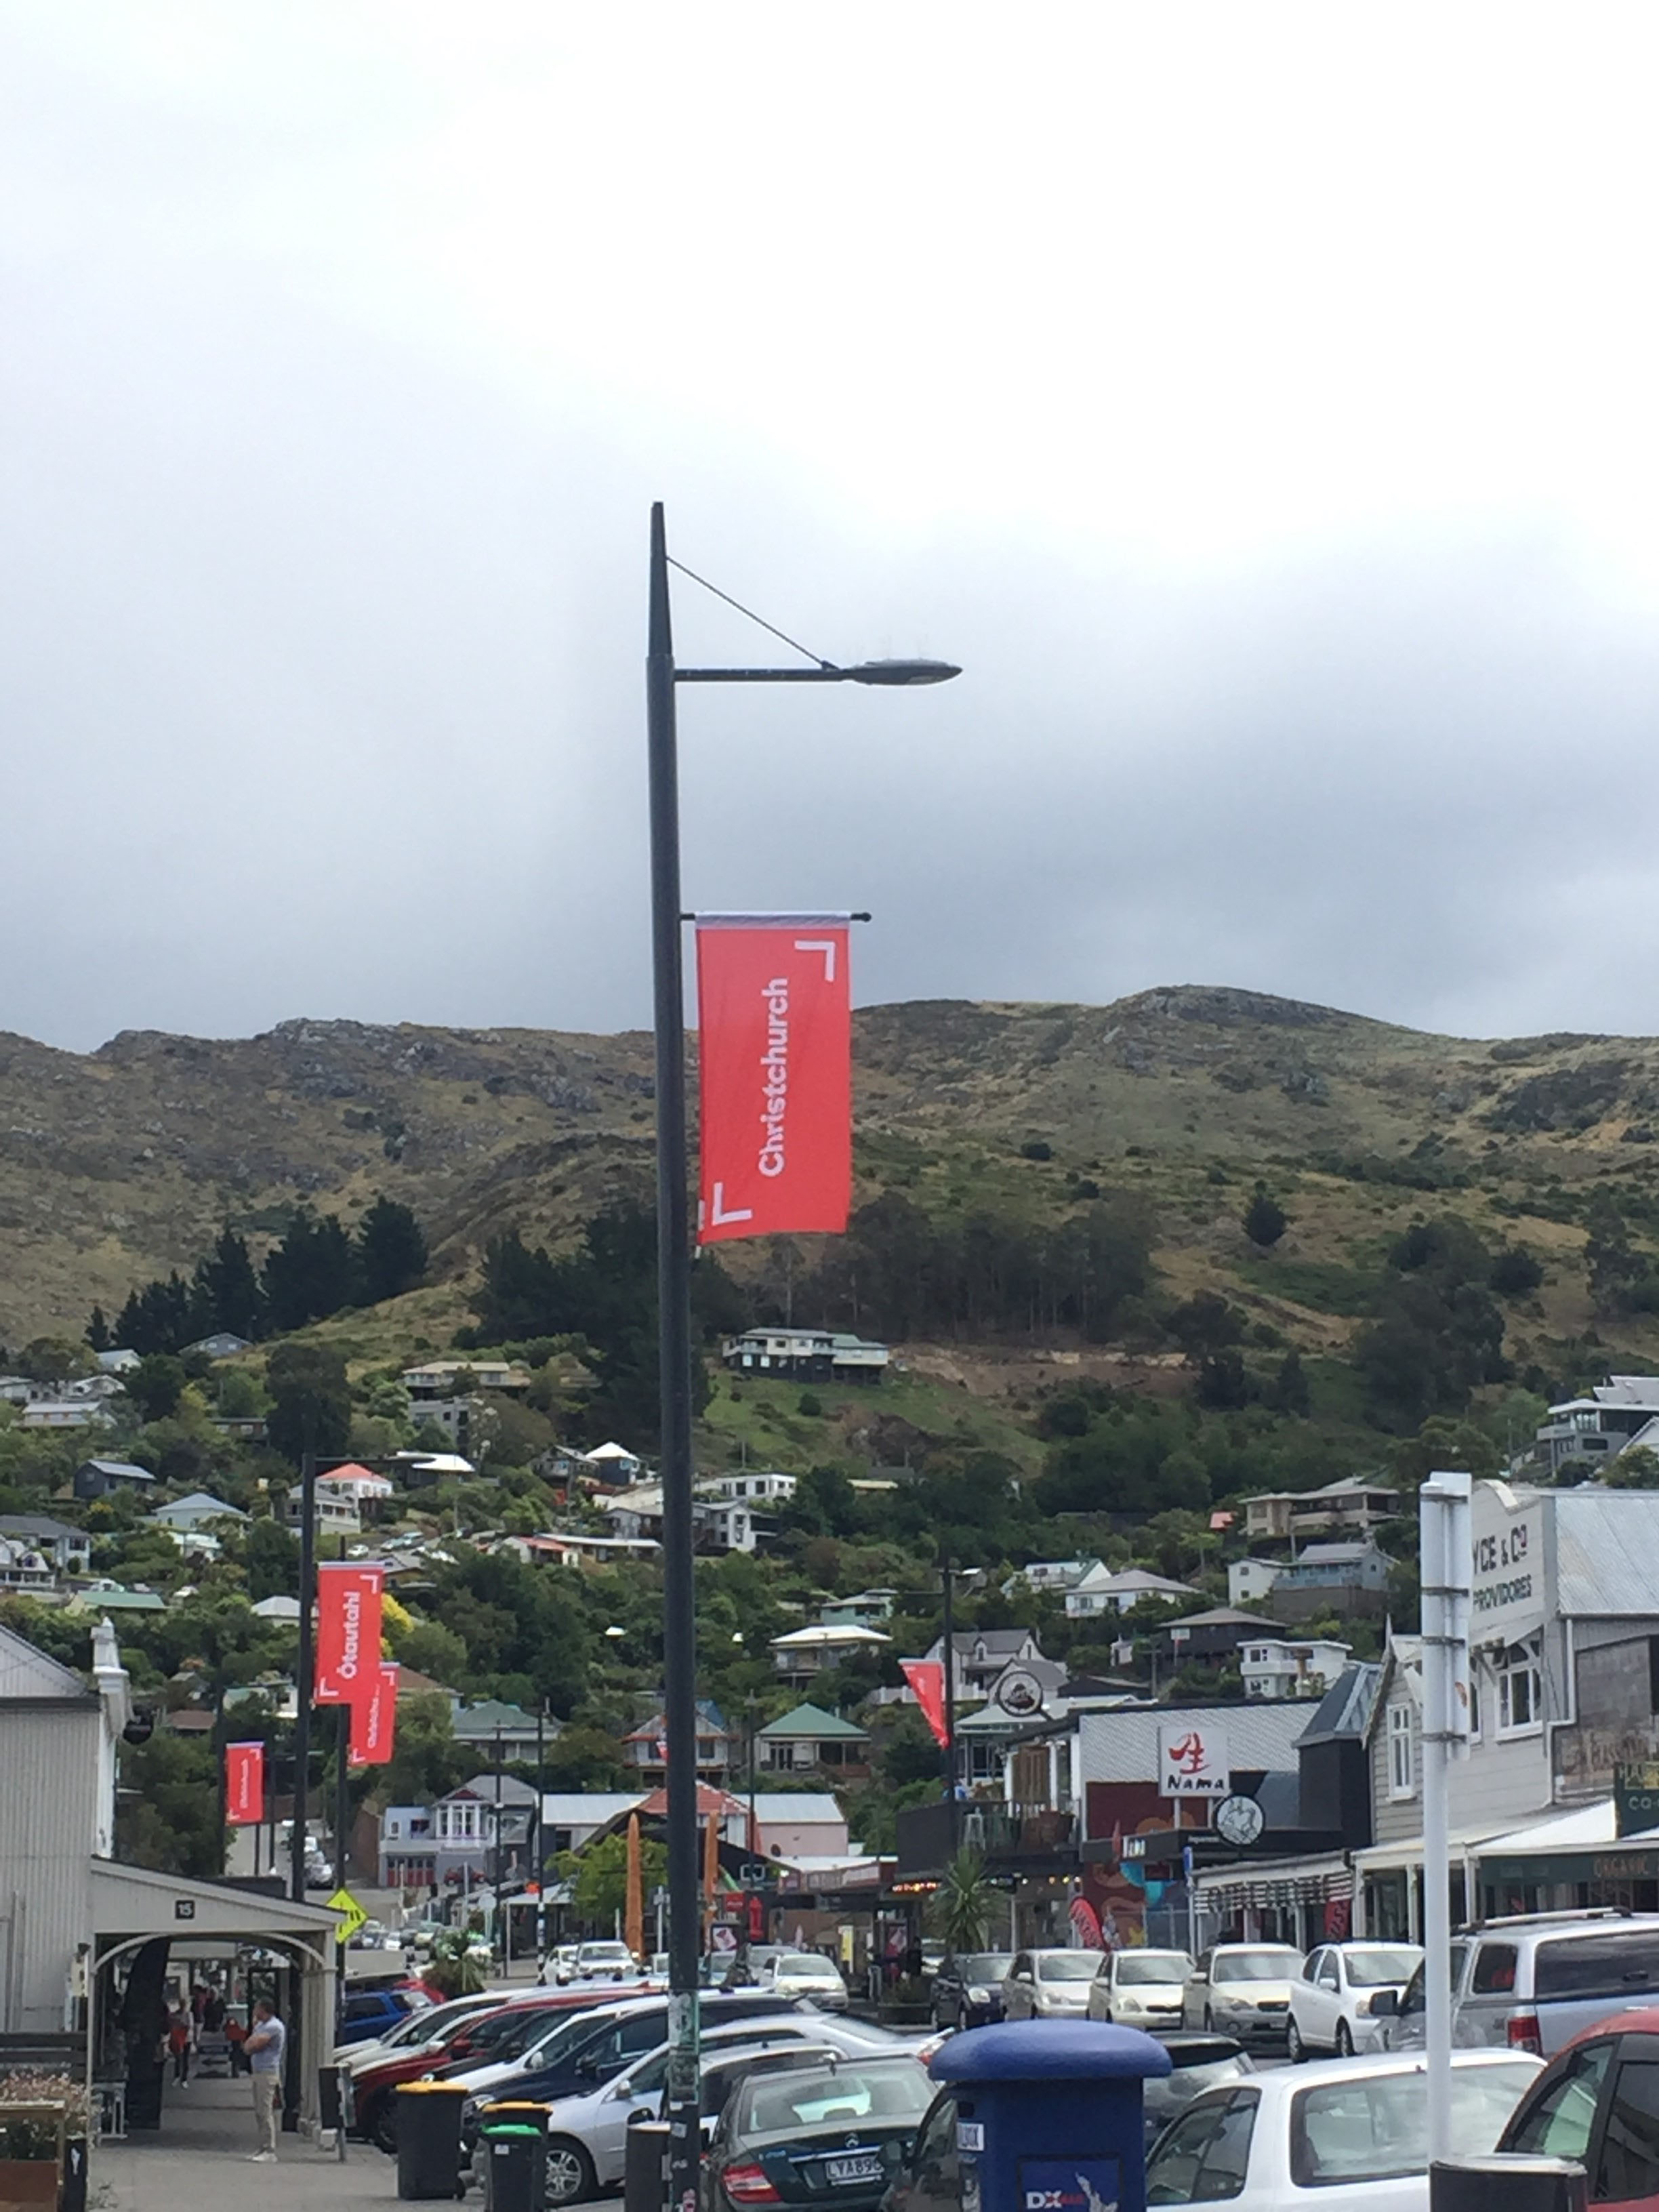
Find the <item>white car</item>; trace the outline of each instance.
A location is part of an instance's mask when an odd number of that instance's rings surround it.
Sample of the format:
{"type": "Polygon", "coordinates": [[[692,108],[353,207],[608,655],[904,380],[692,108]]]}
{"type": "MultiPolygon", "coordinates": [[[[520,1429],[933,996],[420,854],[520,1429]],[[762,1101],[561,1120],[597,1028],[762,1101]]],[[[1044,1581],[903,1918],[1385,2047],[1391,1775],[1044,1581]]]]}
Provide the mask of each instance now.
{"type": "MultiPolygon", "coordinates": [[[[548,2106],[545,2201],[550,2207],[571,2205],[598,2194],[615,2194],[623,2176],[628,2126],[635,2117],[655,2118],[661,2106],[670,2049],[665,2043],[634,2063],[604,2085],[583,2094],[553,2100],[548,2106]]],[[[793,2043],[815,2054],[829,2050],[850,2057],[908,2057],[908,2046],[880,2029],[805,2014],[785,2014],[744,2021],[708,2030],[699,2039],[705,2063],[726,2053],[778,2049],[793,2043]]],[[[483,2100],[470,2100],[463,2118],[464,2131],[471,2137],[483,2100]]]]}
{"type": "Polygon", "coordinates": [[[356,2073],[380,2063],[383,2058],[439,2048],[447,2032],[456,2021],[473,2013],[483,2014],[498,2008],[503,2001],[498,1994],[487,1993],[455,1999],[434,2006],[422,2007],[406,2015],[381,2038],[337,2047],[330,2062],[337,2069],[343,2066],[356,2073]]]}
{"type": "Polygon", "coordinates": [[[580,1980],[597,1977],[608,1977],[617,1979],[636,1978],[640,1972],[638,1962],[624,1942],[607,1940],[584,1942],[578,1946],[572,1970],[574,1978],[580,1980]]]}
{"type": "Polygon", "coordinates": [[[1302,1974],[1303,1955],[1288,1945],[1238,1943],[1218,1946],[1200,1956],[1183,1994],[1183,2026],[1233,2036],[1243,2043],[1282,2048],[1287,2035],[1291,1985],[1302,1974]]]}
{"type": "Polygon", "coordinates": [[[823,2011],[846,2011],[849,1995],[842,1976],[834,1962],[820,1954],[786,1951],[764,1966],[758,1978],[758,1986],[780,1996],[805,1998],[823,2011]]]}
{"type": "Polygon", "coordinates": [[[1392,1991],[1396,2003],[1423,1957],[1421,1948],[1409,1944],[1370,1943],[1357,1941],[1327,1944],[1309,1954],[1300,1980],[1291,1983],[1287,2041],[1289,2057],[1294,2063],[1316,2052],[1329,2051],[1342,2057],[1382,2048],[1386,2020],[1372,2016],[1372,1998],[1381,1990],[1392,1991]]]}
{"type": "MultiPolygon", "coordinates": [[[[1426,2088],[1422,2054],[1399,2054],[1264,2072],[1203,2093],[1161,2135],[1146,2162],[1146,2201],[1148,2208],[1228,2201],[1231,2212],[1313,2212],[1338,2200],[1344,2212],[1428,2212],[1426,2088]]],[[[1456,2052],[1452,2058],[1450,2154],[1456,2158],[1491,2153],[1520,2098],[1540,2069],[1540,2062],[1525,2053],[1456,2052]]]]}
{"type": "Polygon", "coordinates": [[[1090,1990],[1100,1961],[1098,1952],[1058,1948],[1037,1948],[1017,1954],[1003,1984],[1005,2020],[1011,2021],[1036,2018],[1085,2018],[1090,1990]]]}
{"type": "Polygon", "coordinates": [[[1152,2033],[1182,2028],[1185,1985],[1195,1968],[1193,1958],[1186,1952],[1131,1947],[1104,1954],[1088,1990],[1087,2014],[1090,2019],[1137,2027],[1152,2033]]]}

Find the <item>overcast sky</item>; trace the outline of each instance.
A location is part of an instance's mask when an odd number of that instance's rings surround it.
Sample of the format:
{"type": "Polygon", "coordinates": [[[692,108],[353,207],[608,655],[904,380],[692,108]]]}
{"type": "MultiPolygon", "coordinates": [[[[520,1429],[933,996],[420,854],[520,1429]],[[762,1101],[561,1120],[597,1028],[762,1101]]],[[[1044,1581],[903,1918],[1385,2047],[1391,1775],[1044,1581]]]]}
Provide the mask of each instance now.
{"type": "MultiPolygon", "coordinates": [[[[243,1035],[291,1015],[615,1029],[648,1018],[641,676],[647,506],[665,498],[673,550],[829,658],[927,652],[965,665],[940,690],[698,690],[681,695],[688,901],[706,906],[866,906],[858,994],[1101,1000],[1158,983],[1231,982],[1467,1033],[1659,1027],[1659,362],[1655,362],[1656,28],[1646,8],[983,5],[574,4],[558,0],[0,0],[0,708],[5,730],[0,1026],[81,1048],[131,1026],[243,1035]]],[[[676,641],[684,661],[769,656],[762,635],[680,582],[676,641]]]]}

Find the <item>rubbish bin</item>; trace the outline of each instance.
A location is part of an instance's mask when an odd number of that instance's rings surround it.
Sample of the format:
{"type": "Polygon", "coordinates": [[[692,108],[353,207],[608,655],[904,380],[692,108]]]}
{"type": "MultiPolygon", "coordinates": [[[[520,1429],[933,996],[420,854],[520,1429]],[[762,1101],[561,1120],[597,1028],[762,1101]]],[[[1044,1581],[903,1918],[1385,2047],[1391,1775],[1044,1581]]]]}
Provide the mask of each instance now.
{"type": "Polygon", "coordinates": [[[626,2135],[623,2212],[664,2212],[667,2194],[665,2172],[670,2132],[666,2121],[635,2120],[629,2124],[626,2135]]]}
{"type": "Polygon", "coordinates": [[[973,2029],[949,2039],[930,2063],[930,2075],[957,2091],[957,2138],[965,2212],[1146,2212],[1142,2082],[1172,2071],[1170,2055],[1161,2044],[1138,2030],[1090,2021],[1036,2021],[973,2029]]]}
{"type": "Polygon", "coordinates": [[[1430,2167],[1430,2212],[1585,2212],[1588,2198],[1586,2168],[1574,2160],[1518,2154],[1493,2154],[1489,2155],[1435,2161],[1430,2167]]]}
{"type": "Polygon", "coordinates": [[[401,2200],[457,2199],[463,2193],[459,2173],[461,2117],[468,2091],[459,2082],[423,2081],[399,2085],[397,2094],[398,2195],[401,2200]]]}
{"type": "Polygon", "coordinates": [[[539,2126],[534,2121],[486,2115],[481,2128],[478,2154],[482,2161],[485,2212],[543,2212],[545,2198],[545,2114],[539,2126]]]}

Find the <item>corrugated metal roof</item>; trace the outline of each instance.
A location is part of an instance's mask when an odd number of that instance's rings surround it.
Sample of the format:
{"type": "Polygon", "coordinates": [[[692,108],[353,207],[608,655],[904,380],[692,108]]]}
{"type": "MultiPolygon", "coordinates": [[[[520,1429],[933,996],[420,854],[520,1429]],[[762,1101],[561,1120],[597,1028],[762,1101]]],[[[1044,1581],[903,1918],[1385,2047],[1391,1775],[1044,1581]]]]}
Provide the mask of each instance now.
{"type": "Polygon", "coordinates": [[[1560,1612],[1568,1616],[1659,1616],[1659,1492],[1589,1487],[1554,1494],[1558,1600],[1560,1612]]]}
{"type": "Polygon", "coordinates": [[[1377,1662],[1354,1662],[1346,1667],[1329,1687],[1316,1708],[1299,1741],[1305,1743],[1347,1737],[1363,1737],[1368,1728],[1382,1680],[1382,1667],[1377,1662]]]}
{"type": "Polygon", "coordinates": [[[1259,1700],[1224,1707],[1146,1707],[1083,1713],[1079,1720],[1079,1781],[1126,1782],[1154,1780],[1158,1773],[1159,1729],[1186,1717],[1225,1727],[1231,1765],[1237,1771],[1280,1771],[1296,1765],[1296,1744],[1311,1718],[1307,1702],[1296,1700],[1259,1700]]]}

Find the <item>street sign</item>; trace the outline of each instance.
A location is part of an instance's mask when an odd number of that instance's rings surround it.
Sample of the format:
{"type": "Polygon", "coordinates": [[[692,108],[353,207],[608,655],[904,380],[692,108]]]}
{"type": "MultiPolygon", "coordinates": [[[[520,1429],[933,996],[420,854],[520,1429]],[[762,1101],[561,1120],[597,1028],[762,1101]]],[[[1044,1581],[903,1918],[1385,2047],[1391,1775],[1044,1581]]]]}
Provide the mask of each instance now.
{"type": "Polygon", "coordinates": [[[337,1929],[337,1939],[342,1946],[348,1945],[370,1917],[347,1887],[341,1886],[327,1900],[328,1908],[340,1916],[340,1924],[337,1929]]]}

